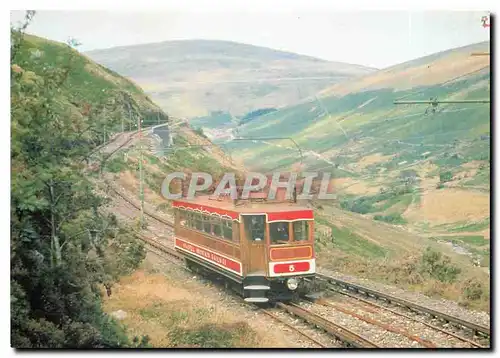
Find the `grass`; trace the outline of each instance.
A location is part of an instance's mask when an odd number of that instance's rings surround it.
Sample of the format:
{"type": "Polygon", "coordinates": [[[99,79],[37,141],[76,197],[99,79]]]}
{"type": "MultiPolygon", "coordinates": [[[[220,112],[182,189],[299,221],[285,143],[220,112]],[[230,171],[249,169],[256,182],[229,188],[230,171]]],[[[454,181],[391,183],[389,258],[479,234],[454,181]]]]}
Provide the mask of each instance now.
{"type": "Polygon", "coordinates": [[[448,230],[448,231],[453,233],[458,232],[471,232],[483,230],[490,227],[490,218],[488,218],[484,220],[479,222],[469,223],[463,223],[449,229],[448,230]]]}
{"type": "Polygon", "coordinates": [[[129,165],[127,164],[123,158],[123,156],[115,156],[106,162],[105,167],[106,170],[113,173],[117,173],[130,169],[129,165]]]}
{"type": "Polygon", "coordinates": [[[436,249],[427,248],[417,252],[408,253],[397,257],[387,257],[383,259],[363,258],[335,250],[328,251],[329,258],[324,257],[327,253],[322,251],[318,260],[321,267],[332,269],[336,271],[396,286],[410,291],[419,292],[431,297],[449,299],[467,308],[489,312],[490,300],[490,289],[489,276],[477,268],[472,269],[462,266],[453,259],[441,253],[436,249]]]}
{"type": "Polygon", "coordinates": [[[104,301],[104,308],[106,312],[112,312],[120,309],[128,313],[123,322],[127,327],[130,335],[147,335],[150,339],[149,343],[155,348],[237,348],[272,347],[277,345],[273,340],[272,332],[266,333],[255,330],[256,325],[249,323],[247,319],[241,317],[222,303],[216,294],[210,294],[212,287],[206,287],[198,280],[186,280],[186,274],[168,264],[145,261],[142,269],[127,277],[123,277],[113,291],[113,295],[104,301]]]}
{"type": "Polygon", "coordinates": [[[401,225],[406,223],[407,221],[403,218],[402,218],[400,214],[396,213],[391,213],[393,214],[385,215],[376,215],[374,216],[374,220],[384,221],[385,222],[393,224],[397,224],[401,225]]]}
{"type": "Polygon", "coordinates": [[[215,111],[208,116],[192,118],[190,121],[190,125],[193,127],[206,128],[216,128],[225,125],[232,124],[232,118],[230,114],[225,112],[219,111],[215,111]]]}
{"type": "Polygon", "coordinates": [[[241,346],[242,337],[245,337],[244,340],[255,340],[255,334],[244,321],[233,324],[222,325],[212,324],[208,324],[192,329],[187,329],[179,327],[178,329],[170,331],[169,338],[171,340],[173,347],[213,348],[235,348],[241,346]]]}
{"type": "MultiPolygon", "coordinates": [[[[337,249],[344,253],[366,258],[378,258],[385,257],[388,252],[386,249],[361,237],[348,228],[338,227],[325,219],[320,217],[316,217],[315,221],[320,224],[329,227],[331,230],[331,237],[319,239],[319,244],[324,247],[337,249]]],[[[320,246],[320,252],[322,249],[320,246]]]]}
{"type": "Polygon", "coordinates": [[[463,235],[459,236],[436,236],[437,239],[452,242],[456,244],[459,244],[463,243],[475,246],[482,246],[487,245],[491,242],[483,237],[485,236],[479,235],[463,235]]]}
{"type": "MultiPolygon", "coordinates": [[[[121,99],[123,93],[130,95],[132,104],[147,124],[152,118],[156,121],[158,115],[161,111],[144,93],[139,87],[129,80],[106,68],[92,61],[67,45],[32,35],[25,35],[23,43],[18,52],[15,61],[18,66],[43,78],[47,72],[59,70],[70,66],[71,70],[66,80],[60,87],[60,102],[66,108],[75,107],[74,113],[79,113],[87,104],[92,111],[104,105],[103,100],[115,97],[121,99]]],[[[116,119],[127,109],[120,105],[106,112],[110,124],[107,130],[121,130],[120,121],[116,119]]],[[[165,114],[161,112],[160,117],[165,118],[165,114]]]]}
{"type": "Polygon", "coordinates": [[[474,178],[465,182],[464,185],[467,186],[488,185],[489,187],[490,183],[490,171],[488,170],[480,170],[474,177],[474,178]]]}
{"type": "Polygon", "coordinates": [[[387,211],[393,206],[398,205],[400,209],[390,214],[402,214],[407,207],[411,204],[414,195],[418,195],[413,187],[407,187],[399,185],[400,186],[394,186],[386,191],[385,192],[367,196],[362,196],[344,195],[340,202],[340,205],[343,209],[362,214],[373,213],[379,213],[387,211]]]}
{"type": "MultiPolygon", "coordinates": [[[[385,167],[390,170],[399,169],[398,163],[405,161],[409,164],[423,159],[422,154],[429,151],[432,159],[438,166],[449,169],[466,162],[489,157],[489,142],[478,139],[480,135],[489,133],[489,106],[479,106],[447,105],[441,111],[432,115],[425,115],[421,106],[405,106],[395,111],[392,101],[397,97],[410,94],[417,99],[427,99],[431,96],[436,96],[442,99],[455,95],[488,78],[490,74],[481,74],[442,86],[438,85],[419,88],[420,94],[411,94],[416,90],[394,92],[384,89],[359,92],[340,97],[322,98],[323,105],[328,110],[330,117],[320,113],[318,105],[315,101],[284,108],[241,126],[239,135],[244,136],[291,136],[299,143],[303,150],[314,150],[319,152],[335,148],[353,147],[352,138],[358,138],[362,141],[356,145],[355,153],[361,155],[371,152],[379,152],[385,155],[396,155],[393,160],[370,169],[385,167]],[[337,122],[342,120],[341,124],[350,139],[346,139],[337,122]],[[362,108],[357,107],[371,99],[375,99],[362,108]]],[[[272,164],[291,164],[288,160],[282,162],[280,158],[287,157],[287,153],[276,147],[250,144],[246,142],[238,142],[237,149],[251,148],[254,153],[254,158],[246,158],[246,162],[254,166],[262,164],[261,158],[272,158],[272,164]]],[[[483,87],[460,96],[464,98],[489,97],[489,89],[483,87]]],[[[271,167],[266,161],[265,168],[271,167]]],[[[334,158],[334,163],[342,160],[334,158]]],[[[313,162],[308,165],[317,166],[313,162]]]]}

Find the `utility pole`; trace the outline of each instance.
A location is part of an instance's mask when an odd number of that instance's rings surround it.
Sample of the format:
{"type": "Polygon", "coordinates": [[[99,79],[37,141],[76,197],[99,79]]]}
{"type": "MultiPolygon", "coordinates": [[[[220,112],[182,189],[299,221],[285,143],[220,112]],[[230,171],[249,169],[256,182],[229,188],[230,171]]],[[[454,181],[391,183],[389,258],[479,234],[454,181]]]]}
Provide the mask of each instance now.
{"type": "Polygon", "coordinates": [[[128,111],[129,115],[129,131],[133,130],[131,128],[133,120],[132,119],[131,110],[131,106],[129,102],[127,102],[128,111]]]}
{"type": "Polygon", "coordinates": [[[140,225],[141,229],[143,228],[144,220],[144,197],[143,176],[143,167],[142,169],[143,161],[142,139],[141,123],[142,121],[140,116],[138,116],[138,120],[139,140],[139,150],[140,154],[139,165],[140,187],[141,212],[140,225]]]}
{"type": "MultiPolygon", "coordinates": [[[[330,114],[327,109],[323,104],[321,100],[315,94],[315,98],[320,107],[327,116],[330,117],[330,114]]],[[[347,134],[341,125],[336,119],[335,122],[341,130],[346,138],[348,141],[349,139],[349,138],[347,134]]]]}

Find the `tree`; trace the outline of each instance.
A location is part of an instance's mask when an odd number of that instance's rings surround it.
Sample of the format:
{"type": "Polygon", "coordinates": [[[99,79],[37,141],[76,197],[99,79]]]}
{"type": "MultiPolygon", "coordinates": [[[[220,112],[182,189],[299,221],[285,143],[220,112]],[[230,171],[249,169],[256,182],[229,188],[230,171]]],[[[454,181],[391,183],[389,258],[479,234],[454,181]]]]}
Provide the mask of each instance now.
{"type": "Polygon", "coordinates": [[[26,23],[17,29],[12,29],[11,64],[11,314],[11,345],[18,348],[99,347],[117,347],[130,345],[123,327],[102,312],[99,284],[110,286],[111,282],[126,270],[111,259],[108,253],[115,252],[129,264],[127,270],[135,268],[143,256],[142,248],[131,234],[125,234],[126,242],[113,243],[118,224],[113,217],[102,214],[99,208],[105,201],[93,191],[93,185],[83,174],[84,160],[98,143],[98,127],[106,118],[95,110],[101,108],[98,102],[86,115],[74,116],[68,106],[68,97],[64,86],[79,55],[73,49],[70,56],[57,63],[37,63],[45,58],[27,56],[23,35],[35,12],[28,12],[26,23]]]}

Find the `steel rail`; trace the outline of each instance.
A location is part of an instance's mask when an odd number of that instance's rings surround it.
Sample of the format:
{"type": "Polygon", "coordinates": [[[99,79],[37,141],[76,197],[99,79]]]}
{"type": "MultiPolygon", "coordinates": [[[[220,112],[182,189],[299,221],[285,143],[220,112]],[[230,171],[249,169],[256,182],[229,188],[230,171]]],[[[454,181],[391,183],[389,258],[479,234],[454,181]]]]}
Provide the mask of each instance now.
{"type": "Polygon", "coordinates": [[[488,348],[473,341],[467,338],[458,335],[452,332],[446,330],[424,321],[407,315],[392,309],[367,300],[360,297],[355,296],[350,293],[337,290],[333,289],[329,289],[333,292],[339,293],[346,296],[350,297],[366,304],[392,313],[396,315],[400,316],[408,320],[420,323],[430,328],[453,337],[464,342],[468,343],[473,346],[479,348],[488,348]]]}
{"type": "MultiPolygon", "coordinates": [[[[124,194],[119,191],[114,185],[109,182],[107,182],[108,186],[117,194],[126,201],[133,206],[138,209],[140,209],[140,205],[136,204],[133,200],[129,198],[124,194]]],[[[144,214],[166,225],[170,227],[174,227],[174,223],[171,222],[155,214],[148,211],[149,210],[144,210],[144,214]]]]}
{"type": "Polygon", "coordinates": [[[472,330],[474,334],[479,333],[489,337],[490,335],[490,328],[467,321],[447,314],[412,302],[386,293],[363,286],[325,275],[320,273],[316,273],[317,278],[327,281],[328,283],[343,287],[364,293],[369,296],[372,296],[383,299],[390,303],[395,303],[401,306],[406,307],[412,310],[425,313],[437,318],[447,321],[472,330]]]}
{"type": "Polygon", "coordinates": [[[298,329],[273,313],[268,310],[264,309],[260,311],[268,315],[279,322],[283,324],[294,331],[295,332],[305,337],[316,344],[322,348],[327,348],[329,347],[325,345],[319,341],[298,329]]]}
{"type": "Polygon", "coordinates": [[[277,306],[301,318],[307,322],[324,330],[341,341],[345,342],[348,346],[356,348],[380,348],[379,346],[354,332],[337,324],[325,319],[318,315],[310,311],[295,304],[286,304],[279,302],[277,306]]]}

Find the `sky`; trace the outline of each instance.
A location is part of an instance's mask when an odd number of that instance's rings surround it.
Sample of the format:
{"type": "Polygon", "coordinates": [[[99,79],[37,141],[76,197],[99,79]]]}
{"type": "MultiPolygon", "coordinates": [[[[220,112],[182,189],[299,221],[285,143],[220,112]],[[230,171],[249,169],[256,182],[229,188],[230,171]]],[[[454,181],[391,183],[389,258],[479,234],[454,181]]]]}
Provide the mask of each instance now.
{"type": "MultiPolygon", "coordinates": [[[[82,44],[79,50],[84,51],[120,46],[174,40],[197,39],[226,40],[273,48],[334,61],[383,68],[444,50],[489,40],[489,30],[482,27],[481,18],[487,12],[471,11],[367,11],[311,10],[307,11],[290,10],[249,12],[237,11],[198,12],[191,10],[134,11],[38,11],[27,32],[58,41],[65,41],[69,38],[75,38],[82,44]]],[[[24,11],[12,11],[11,23],[17,23],[24,15],[24,11]]]]}

